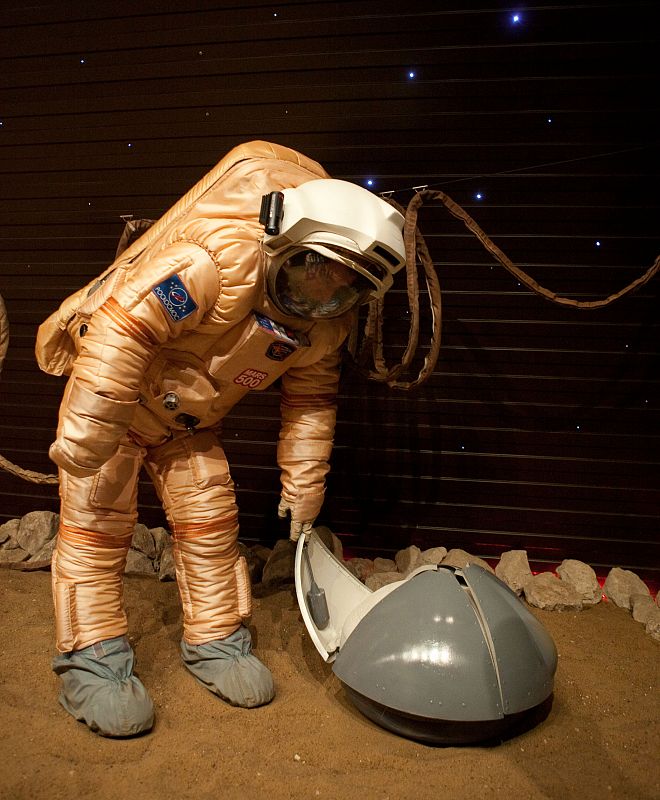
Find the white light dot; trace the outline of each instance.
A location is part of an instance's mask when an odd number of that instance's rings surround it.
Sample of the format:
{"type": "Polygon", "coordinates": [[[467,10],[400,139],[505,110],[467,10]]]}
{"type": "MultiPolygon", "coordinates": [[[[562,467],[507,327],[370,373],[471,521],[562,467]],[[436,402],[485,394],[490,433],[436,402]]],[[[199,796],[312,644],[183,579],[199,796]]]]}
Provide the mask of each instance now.
{"type": "Polygon", "coordinates": [[[132,147],[132,143],[128,143],[128,145],[127,145],[129,148],[132,147]]]}
{"type": "Polygon", "coordinates": [[[479,192],[475,194],[475,198],[478,200],[484,199],[483,198],[483,194],[479,192]]]}
{"type": "Polygon", "coordinates": [[[84,64],[85,63],[85,59],[80,59],[80,64],[84,64]]]}
{"type": "Polygon", "coordinates": [[[278,15],[277,11],[276,13],[275,11],[273,14],[273,17],[277,17],[278,15]]]}
{"type": "Polygon", "coordinates": [[[201,50],[199,51],[198,52],[199,55],[203,55],[203,51],[201,50]]]}
{"type": "Polygon", "coordinates": [[[580,425],[577,425],[576,428],[578,430],[580,430],[580,425]]]}
{"type": "Polygon", "coordinates": [[[410,71],[408,74],[408,77],[412,79],[415,78],[416,74],[414,71],[410,71]]]}
{"type": "Polygon", "coordinates": [[[210,112],[206,111],[205,114],[206,117],[209,117],[210,116],[210,112]]]}
{"type": "Polygon", "coordinates": [[[550,117],[547,118],[547,123],[552,123],[553,119],[550,117]]]}
{"type": "Polygon", "coordinates": [[[88,202],[88,206],[91,206],[93,204],[90,202],[88,202]]]}
{"type": "Polygon", "coordinates": [[[513,14],[511,19],[512,19],[513,24],[517,24],[521,22],[521,15],[517,13],[516,13],[514,14],[513,14]]]}
{"type": "Polygon", "coordinates": [[[373,184],[373,180],[372,179],[368,179],[367,181],[367,185],[370,186],[374,185],[373,184]]]}
{"type": "Polygon", "coordinates": [[[598,239],[595,243],[596,248],[597,247],[600,247],[601,245],[600,239],[599,241],[598,239]]]}

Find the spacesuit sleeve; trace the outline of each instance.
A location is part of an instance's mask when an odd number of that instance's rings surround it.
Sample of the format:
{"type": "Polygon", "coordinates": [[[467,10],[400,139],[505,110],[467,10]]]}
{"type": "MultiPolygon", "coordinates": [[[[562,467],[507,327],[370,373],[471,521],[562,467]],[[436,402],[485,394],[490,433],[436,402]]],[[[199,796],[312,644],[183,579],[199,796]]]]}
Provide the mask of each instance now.
{"type": "Polygon", "coordinates": [[[147,368],[162,344],[197,326],[218,296],[220,285],[216,264],[206,250],[193,244],[180,242],[170,246],[150,262],[129,274],[91,316],[80,338],[79,350],[61,406],[57,437],[49,452],[52,460],[71,474],[82,476],[93,474],[115,453],[120,440],[130,426],[138,403],[139,387],[147,368]]]}
{"type": "Polygon", "coordinates": [[[339,380],[340,354],[338,348],[313,365],[291,369],[282,377],[281,410],[281,427],[277,453],[278,463],[281,470],[282,498],[291,510],[291,519],[295,522],[313,521],[319,513],[323,503],[325,488],[325,479],[329,469],[329,460],[332,450],[336,418],[336,400],[339,380]]]}

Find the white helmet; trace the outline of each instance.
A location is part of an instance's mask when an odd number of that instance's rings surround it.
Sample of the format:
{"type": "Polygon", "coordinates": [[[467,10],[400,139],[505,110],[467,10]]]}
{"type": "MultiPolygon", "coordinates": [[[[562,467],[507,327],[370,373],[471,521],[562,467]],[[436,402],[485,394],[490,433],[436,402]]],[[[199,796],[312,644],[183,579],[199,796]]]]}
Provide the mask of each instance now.
{"type": "Polygon", "coordinates": [[[405,265],[405,248],[402,233],[404,218],[395,208],[367,190],[349,182],[332,179],[320,179],[264,196],[260,221],[265,225],[264,250],[271,258],[268,279],[270,297],[283,312],[311,318],[339,316],[354,305],[382,296],[393,284],[393,275],[405,265]],[[293,287],[301,288],[301,270],[314,273],[313,279],[340,290],[333,293],[326,293],[326,301],[303,300],[293,287]],[[341,266],[351,279],[346,283],[341,266]]]}

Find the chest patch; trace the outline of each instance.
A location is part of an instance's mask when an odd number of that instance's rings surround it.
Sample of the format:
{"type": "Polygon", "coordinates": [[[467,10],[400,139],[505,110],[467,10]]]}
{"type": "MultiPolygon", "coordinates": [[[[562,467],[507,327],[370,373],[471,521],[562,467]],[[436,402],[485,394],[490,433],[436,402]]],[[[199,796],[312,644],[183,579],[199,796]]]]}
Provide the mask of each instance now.
{"type": "Polygon", "coordinates": [[[154,287],[153,292],[159,300],[170,318],[176,322],[180,322],[194,312],[198,307],[190,295],[182,280],[176,275],[167,279],[154,287]]]}

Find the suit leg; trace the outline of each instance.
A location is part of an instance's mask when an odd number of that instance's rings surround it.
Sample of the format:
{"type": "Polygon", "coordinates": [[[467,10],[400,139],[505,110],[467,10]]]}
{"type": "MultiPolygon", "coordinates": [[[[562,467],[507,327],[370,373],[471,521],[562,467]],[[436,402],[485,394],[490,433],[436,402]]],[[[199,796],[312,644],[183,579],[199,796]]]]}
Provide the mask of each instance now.
{"type": "Polygon", "coordinates": [[[251,596],[247,565],[238,550],[238,516],[234,488],[225,454],[217,437],[213,432],[206,431],[181,437],[159,447],[149,449],[145,464],[159,493],[172,531],[175,563],[184,616],[184,641],[197,646],[235,633],[251,612],[251,596]]]}
{"type": "Polygon", "coordinates": [[[81,649],[100,641],[124,635],[127,631],[127,622],[122,600],[122,581],[126,558],[137,516],[137,480],[145,450],[126,440],[120,446],[117,453],[93,476],[78,479],[60,470],[60,492],[61,502],[60,527],[52,565],[52,581],[55,610],[57,649],[63,653],[81,649]]]}

